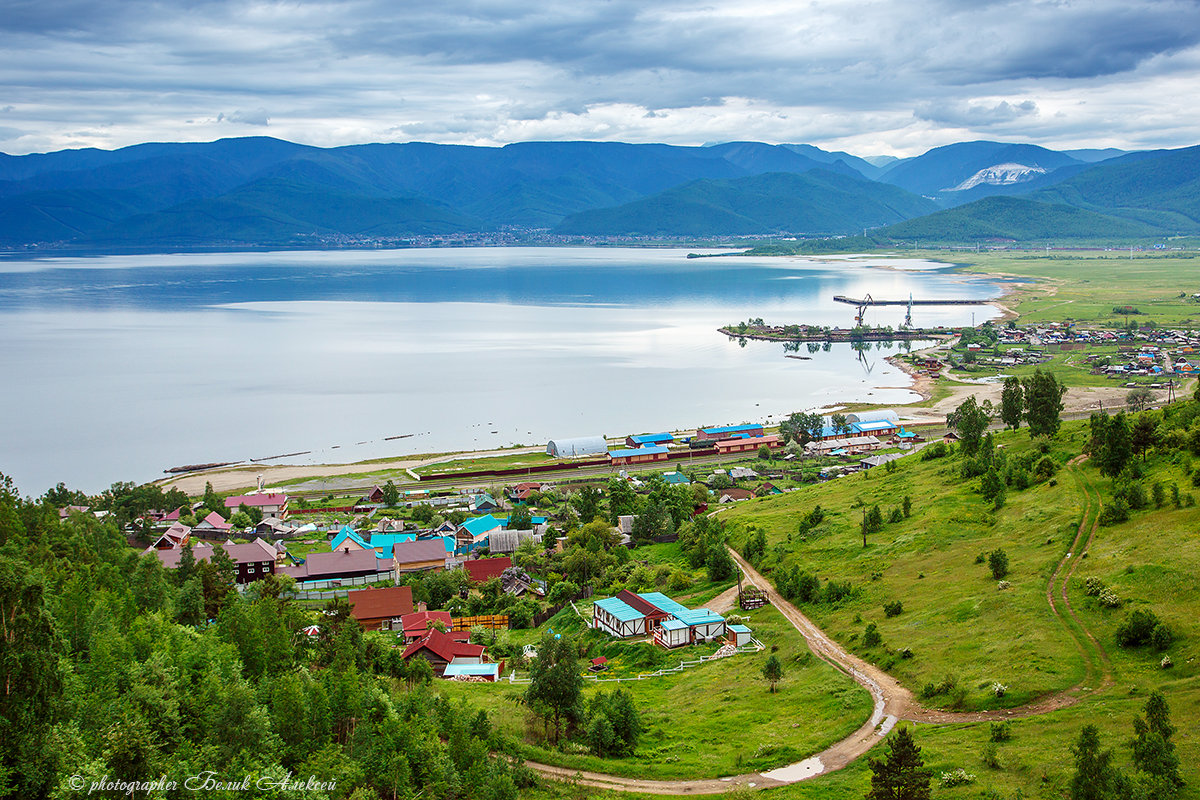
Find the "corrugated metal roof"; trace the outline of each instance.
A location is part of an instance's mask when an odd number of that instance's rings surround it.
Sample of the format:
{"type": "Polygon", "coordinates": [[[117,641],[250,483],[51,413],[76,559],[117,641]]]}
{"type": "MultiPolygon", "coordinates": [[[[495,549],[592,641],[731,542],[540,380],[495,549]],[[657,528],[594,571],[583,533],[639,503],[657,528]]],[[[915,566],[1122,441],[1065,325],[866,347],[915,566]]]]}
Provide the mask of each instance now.
{"type": "Polygon", "coordinates": [[[634,456],[652,454],[664,454],[670,451],[665,445],[658,445],[654,446],[632,449],[608,450],[608,455],[613,458],[634,456]]]}
{"type": "Polygon", "coordinates": [[[731,433],[747,431],[761,431],[764,427],[760,424],[750,424],[748,425],[727,426],[708,428],[702,429],[702,432],[708,434],[731,433]]]}
{"type": "Polygon", "coordinates": [[[548,442],[546,450],[547,454],[556,457],[571,457],[584,455],[603,454],[607,449],[607,442],[603,436],[587,436],[563,439],[555,439],[548,442]]]}
{"type": "Polygon", "coordinates": [[[675,616],[690,626],[694,626],[721,622],[724,623],[724,618],[708,609],[704,608],[690,610],[685,610],[685,612],[676,614],[675,616]]]}
{"type": "Polygon", "coordinates": [[[666,595],[658,592],[653,592],[649,593],[640,593],[637,595],[657,608],[674,616],[679,617],[681,613],[687,613],[688,609],[684,606],[666,595]]]}
{"type": "Polygon", "coordinates": [[[744,633],[748,634],[752,632],[751,629],[744,625],[736,624],[732,625],[729,625],[729,629],[734,632],[739,633],[744,633]]]}
{"type": "Polygon", "coordinates": [[[661,433],[638,435],[630,437],[634,442],[640,445],[674,441],[673,434],[663,432],[661,433]]]}
{"type": "Polygon", "coordinates": [[[491,676],[495,677],[499,675],[499,663],[476,664],[466,663],[459,664],[451,663],[445,669],[443,676],[449,678],[460,676],[491,676]]]}
{"type": "Polygon", "coordinates": [[[682,630],[688,628],[688,624],[672,617],[667,619],[662,621],[661,626],[664,630],[672,631],[675,630],[682,630]]]}
{"type": "Polygon", "coordinates": [[[500,522],[490,514],[481,517],[477,517],[466,520],[462,523],[462,527],[466,529],[473,536],[477,536],[494,528],[500,527],[500,522]]]}
{"type": "Polygon", "coordinates": [[[621,622],[628,622],[641,619],[645,616],[640,612],[634,609],[624,602],[614,597],[602,599],[594,603],[595,606],[607,612],[621,622]]]}

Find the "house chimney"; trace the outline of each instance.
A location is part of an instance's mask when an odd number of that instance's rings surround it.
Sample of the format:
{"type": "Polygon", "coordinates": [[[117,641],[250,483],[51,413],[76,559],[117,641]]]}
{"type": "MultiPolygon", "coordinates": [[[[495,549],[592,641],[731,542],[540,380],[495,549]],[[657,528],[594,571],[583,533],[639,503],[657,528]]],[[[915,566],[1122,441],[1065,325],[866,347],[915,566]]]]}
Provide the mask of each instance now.
{"type": "Polygon", "coordinates": [[[427,608],[427,603],[423,601],[419,601],[417,605],[417,610],[420,614],[426,612],[427,608]]]}

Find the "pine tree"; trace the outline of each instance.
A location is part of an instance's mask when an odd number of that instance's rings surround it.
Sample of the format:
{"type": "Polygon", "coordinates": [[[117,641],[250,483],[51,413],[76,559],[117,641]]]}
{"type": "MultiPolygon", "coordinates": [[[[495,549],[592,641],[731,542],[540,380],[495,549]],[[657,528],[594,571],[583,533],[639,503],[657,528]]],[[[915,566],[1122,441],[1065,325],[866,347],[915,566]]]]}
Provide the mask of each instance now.
{"type": "Polygon", "coordinates": [[[1123,783],[1122,776],[1112,764],[1112,751],[1100,749],[1099,730],[1093,725],[1084,725],[1078,739],[1070,748],[1075,757],[1076,771],[1070,782],[1069,791],[1070,800],[1107,800],[1114,796],[1113,791],[1123,783]]]}
{"type": "Polygon", "coordinates": [[[1164,779],[1177,786],[1183,784],[1179,774],[1179,758],[1170,739],[1175,730],[1169,719],[1169,709],[1162,693],[1154,690],[1149,697],[1145,706],[1145,718],[1137,717],[1134,721],[1135,738],[1131,743],[1134,764],[1139,770],[1164,779]]]}
{"type": "Polygon", "coordinates": [[[870,759],[868,763],[872,773],[870,790],[866,796],[866,800],[929,800],[931,796],[930,782],[933,771],[925,768],[920,749],[913,740],[908,728],[900,728],[888,741],[888,752],[884,759],[870,759]]]}

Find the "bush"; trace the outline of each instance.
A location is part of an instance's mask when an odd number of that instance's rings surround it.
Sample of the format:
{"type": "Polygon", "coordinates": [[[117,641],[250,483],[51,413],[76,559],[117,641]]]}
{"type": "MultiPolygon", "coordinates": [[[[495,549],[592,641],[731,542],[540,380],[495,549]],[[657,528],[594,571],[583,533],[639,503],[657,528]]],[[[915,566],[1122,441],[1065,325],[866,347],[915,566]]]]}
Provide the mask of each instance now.
{"type": "Polygon", "coordinates": [[[991,685],[990,690],[996,698],[1001,698],[1006,694],[1008,687],[1000,682],[995,682],[991,685]]]}
{"type": "Polygon", "coordinates": [[[952,452],[950,446],[944,442],[940,441],[927,446],[921,450],[921,461],[928,461],[948,456],[952,452]]]}
{"type": "Polygon", "coordinates": [[[1161,652],[1169,648],[1174,640],[1174,635],[1170,628],[1165,624],[1160,622],[1153,628],[1150,638],[1150,642],[1155,649],[1161,652]]]}
{"type": "Polygon", "coordinates": [[[1125,500],[1121,497],[1117,497],[1110,503],[1106,504],[1103,508],[1099,517],[1099,523],[1104,526],[1109,526],[1127,521],[1129,517],[1129,507],[1125,500]]]}
{"type": "MultiPolygon", "coordinates": [[[[898,507],[891,510],[888,520],[889,523],[896,523],[901,522],[904,518],[902,510],[898,507]]],[[[893,463],[892,461],[887,463],[893,463]]]]}
{"type": "Polygon", "coordinates": [[[1003,742],[1008,741],[1011,737],[1011,725],[1008,721],[992,722],[990,728],[990,741],[995,742],[1003,742]]]}
{"type": "Polygon", "coordinates": [[[897,655],[902,659],[909,659],[913,658],[914,654],[911,648],[907,647],[902,647],[897,650],[897,655]]]}
{"type": "Polygon", "coordinates": [[[1106,587],[1104,583],[1096,576],[1089,576],[1085,581],[1085,585],[1084,590],[1086,595],[1095,597],[1100,595],[1106,587]]]}
{"type": "Polygon", "coordinates": [[[825,584],[823,594],[823,601],[828,604],[834,604],[853,595],[853,586],[848,582],[838,582],[831,580],[825,584]]]}
{"type": "Polygon", "coordinates": [[[995,580],[1000,580],[1006,577],[1009,572],[1009,564],[1006,552],[1002,549],[998,548],[990,553],[988,557],[988,562],[992,575],[995,580]]]}
{"type": "Polygon", "coordinates": [[[1001,767],[998,756],[998,748],[994,742],[989,741],[984,744],[981,753],[981,760],[984,766],[994,769],[1000,769],[1001,767]]]}
{"type": "Polygon", "coordinates": [[[865,648],[872,648],[878,646],[883,641],[875,623],[869,623],[866,627],[862,639],[862,643],[865,648]]]}
{"type": "Polygon", "coordinates": [[[1136,609],[1128,614],[1125,620],[1116,628],[1115,637],[1118,645],[1124,647],[1145,645],[1151,641],[1151,637],[1159,621],[1152,611],[1141,609],[1136,609]]]}
{"type": "Polygon", "coordinates": [[[1035,473],[1039,480],[1045,480],[1053,477],[1057,469],[1057,465],[1051,457],[1046,456],[1039,460],[1035,467],[1035,473]]]}
{"type": "Polygon", "coordinates": [[[1165,655],[1160,662],[1160,669],[1168,669],[1172,667],[1173,663],[1169,655],[1165,655]]]}
{"type": "Polygon", "coordinates": [[[1105,588],[1099,595],[1098,600],[1101,606],[1107,608],[1118,608],[1122,606],[1123,602],[1119,596],[1114,593],[1111,589],[1105,588]]]}
{"type": "Polygon", "coordinates": [[[886,617],[891,618],[899,615],[903,612],[902,601],[892,601],[887,603],[883,604],[883,609],[886,617]]]}
{"type": "Polygon", "coordinates": [[[940,779],[941,786],[946,788],[970,784],[975,781],[975,775],[967,773],[963,768],[958,768],[950,772],[945,772],[941,774],[940,779]]]}

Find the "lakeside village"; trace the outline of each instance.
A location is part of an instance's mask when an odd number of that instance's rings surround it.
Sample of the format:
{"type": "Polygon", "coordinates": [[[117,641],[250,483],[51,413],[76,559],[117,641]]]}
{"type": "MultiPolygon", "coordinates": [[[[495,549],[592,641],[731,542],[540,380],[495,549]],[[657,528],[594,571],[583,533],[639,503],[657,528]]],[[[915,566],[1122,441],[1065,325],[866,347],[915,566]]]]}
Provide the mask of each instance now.
{"type": "MultiPolygon", "coordinates": [[[[285,590],[297,601],[322,609],[338,597],[363,629],[393,634],[405,660],[424,659],[438,678],[495,682],[537,656],[533,645],[502,647],[496,632],[533,628],[569,607],[576,625],[621,640],[647,641],[666,649],[717,645],[716,657],[758,648],[749,628],[703,605],[690,608],[673,597],[737,578],[737,568],[722,547],[724,563],[713,566],[709,542],[678,543],[691,562],[639,559],[639,554],[678,542],[678,526],[691,518],[706,524],[709,504],[735,503],[794,489],[785,467],[797,459],[797,441],[781,453],[782,437],[753,424],[704,428],[682,438],[666,432],[629,436],[617,447],[601,436],[551,440],[546,455],[581,464],[602,463],[614,468],[655,465],[700,454],[747,453],[749,466],[703,467],[704,472],[660,471],[630,475],[627,470],[570,488],[530,480],[475,494],[401,491],[391,483],[373,487],[348,507],[310,509],[305,500],[261,485],[252,493],[223,497],[211,491],[168,512],[146,511],[126,526],[132,537],[168,571],[223,568],[240,591],[259,581],[286,576],[285,590]]],[[[803,447],[804,455],[861,455],[885,448],[896,451],[842,465],[823,477],[884,464],[923,439],[903,429],[894,410],[824,418],[803,447]]],[[[763,606],[766,594],[747,585],[736,599],[744,610],[763,606]]],[[[599,655],[591,666],[592,672],[606,671],[608,659],[599,655]]],[[[88,513],[86,506],[66,506],[59,514],[88,513]]],[[[305,634],[320,635],[315,624],[305,634]]]]}
{"type": "MultiPolygon", "coordinates": [[[[1080,326],[1071,322],[1018,325],[1012,320],[1001,326],[989,321],[974,328],[897,329],[883,328],[832,329],[799,325],[777,326],[755,319],[718,329],[735,341],[750,339],[782,342],[787,350],[798,352],[804,344],[812,354],[838,341],[850,341],[852,348],[889,347],[898,340],[906,350],[910,340],[921,339],[944,341],[957,336],[944,361],[934,357],[909,356],[908,360],[916,372],[936,378],[948,367],[970,375],[997,375],[1008,369],[1050,363],[1061,353],[1062,364],[1118,381],[1136,377],[1172,378],[1200,376],[1200,332],[1188,329],[1159,328],[1148,322],[1139,326],[1135,320],[1140,311],[1135,307],[1123,306],[1113,308],[1113,316],[1134,317],[1120,329],[1080,326]],[[1083,356],[1083,362],[1073,358],[1077,353],[1083,356]]],[[[1167,383],[1132,382],[1127,387],[1163,388],[1167,383]]]]}

